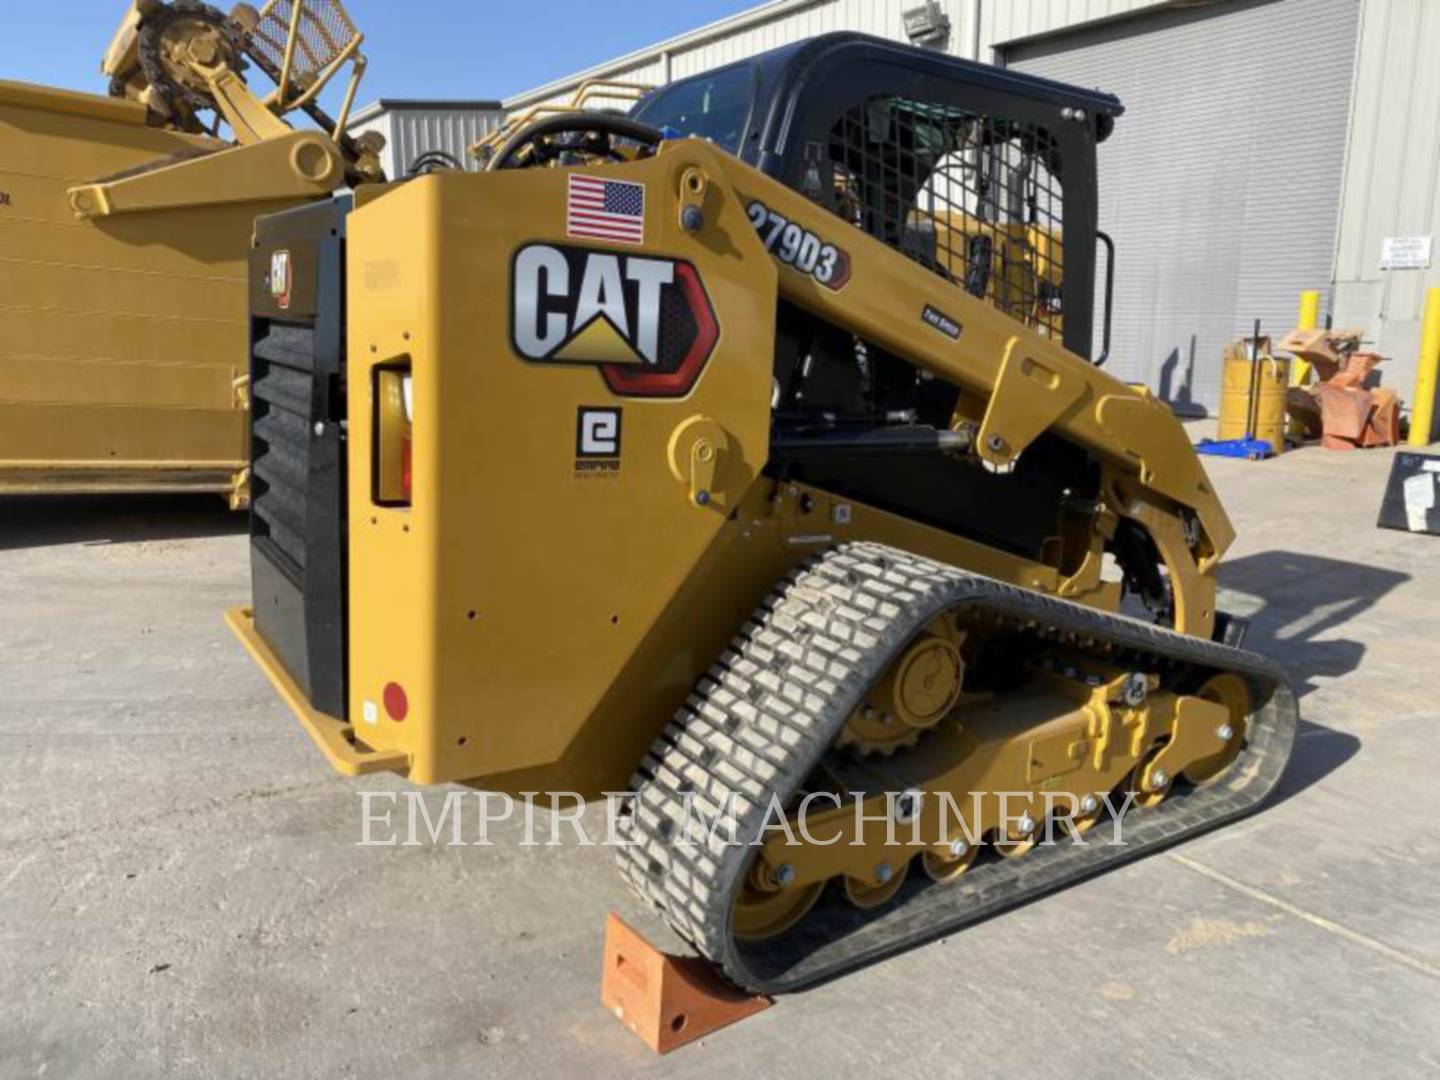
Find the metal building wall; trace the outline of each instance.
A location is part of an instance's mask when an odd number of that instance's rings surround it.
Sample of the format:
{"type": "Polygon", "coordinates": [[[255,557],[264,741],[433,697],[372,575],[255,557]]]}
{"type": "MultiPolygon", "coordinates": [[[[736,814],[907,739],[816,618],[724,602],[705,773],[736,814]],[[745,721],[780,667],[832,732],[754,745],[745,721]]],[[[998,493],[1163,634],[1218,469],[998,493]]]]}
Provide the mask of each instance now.
{"type": "MultiPolygon", "coordinates": [[[[812,36],[836,30],[859,31],[896,40],[905,40],[901,12],[920,0],[775,0],[687,34],[505,100],[506,109],[514,110],[540,103],[564,102],[586,79],[603,78],[659,85],[812,36]]],[[[940,0],[951,22],[950,51],[964,54],[972,35],[966,28],[969,0],[940,0]]]]}
{"type": "Polygon", "coordinates": [[[1347,160],[1344,175],[1335,263],[1334,314],[1336,325],[1364,327],[1376,350],[1390,358],[1381,368],[1384,384],[1398,390],[1408,404],[1413,392],[1425,289],[1440,286],[1440,0],[1366,0],[1362,11],[1347,160]],[[1402,236],[1431,236],[1433,253],[1428,270],[1379,270],[1383,239],[1402,236]]]}
{"type": "MultiPolygon", "coordinates": [[[[992,61],[991,51],[1021,40],[1049,34],[1088,23],[1120,17],[1163,5],[1171,0],[987,0],[981,0],[981,54],[978,59],[992,61]]],[[[1226,0],[1208,0],[1213,3],[1226,0]]]]}
{"type": "Polygon", "coordinates": [[[1234,0],[1223,4],[1152,9],[1138,16],[1037,39],[1006,49],[1009,66],[1021,71],[1115,92],[1127,106],[1111,138],[1099,150],[1100,227],[1113,235],[1117,246],[1114,335],[1111,368],[1124,379],[1147,384],[1179,406],[1218,406],[1223,348],[1259,320],[1275,339],[1292,329],[1300,291],[1326,287],[1332,271],[1359,0],[1234,0]],[[1275,64],[1275,51],[1296,26],[1305,26],[1305,64],[1275,64]]]}
{"type": "MultiPolygon", "coordinates": [[[[917,0],[832,0],[787,13],[698,46],[672,54],[672,77],[681,78],[799,40],[829,32],[843,30],[857,31],[898,40],[905,40],[901,9],[915,6],[917,0]]],[[[952,39],[956,19],[952,13],[952,39]]]]}
{"type": "MultiPolygon", "coordinates": [[[[505,100],[506,109],[514,110],[540,103],[564,102],[583,80],[602,77],[658,85],[811,36],[835,30],[859,31],[896,40],[905,40],[902,12],[921,0],[773,0],[729,18],[505,100]]],[[[1082,23],[1122,16],[1170,0],[939,0],[952,26],[945,51],[964,57],[993,61],[995,51],[1006,43],[1067,28],[1082,23]]]]}

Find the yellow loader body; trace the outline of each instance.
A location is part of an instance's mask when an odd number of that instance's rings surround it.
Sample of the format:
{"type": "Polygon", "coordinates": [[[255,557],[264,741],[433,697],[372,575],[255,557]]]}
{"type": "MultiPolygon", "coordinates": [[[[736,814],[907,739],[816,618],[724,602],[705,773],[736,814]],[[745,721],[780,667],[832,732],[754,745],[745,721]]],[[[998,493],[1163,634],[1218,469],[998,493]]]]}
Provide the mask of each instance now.
{"type": "Polygon", "coordinates": [[[1091,363],[1096,221],[1093,151],[1120,110],[1114,98],[838,33],[745,62],[659,90],[628,115],[575,112],[521,120],[492,140],[484,174],[438,173],[258,221],[251,264],[253,433],[252,602],[228,620],[333,765],[350,774],[392,770],[419,784],[458,782],[512,795],[622,793],[620,870],[638,895],[737,984],[768,993],[805,987],[1254,811],[1276,786],[1295,737],[1295,700],[1276,664],[1240,648],[1244,625],[1216,610],[1215,570],[1235,534],[1198,457],[1168,405],[1091,363]],[[1129,843],[1053,844],[1050,836],[1117,836],[1123,820],[1129,843]]]}
{"type": "MultiPolygon", "coordinates": [[[[1086,537],[1090,555],[1069,568],[1025,558],[836,495],[761,477],[768,451],[775,307],[782,297],[807,304],[981,393],[1006,380],[1020,382],[990,407],[1015,441],[1052,421],[1110,458],[1117,483],[1143,470],[1151,485],[1194,509],[1209,538],[1203,571],[1182,544],[1172,547],[1183,628],[1207,638],[1214,622],[1212,567],[1232,529],[1170,410],[865,236],[828,219],[798,195],[710,148],[691,140],[613,172],[648,188],[647,247],[629,252],[565,240],[567,174],[558,170],[440,175],[361,195],[348,219],[348,641],[350,756],[328,751],[348,771],[361,771],[373,751],[420,783],[466,780],[497,790],[572,789],[591,794],[622,784],[659,728],[777,578],[812,554],[848,540],[881,540],[1001,580],[1114,610],[1119,586],[1100,578],[1100,533],[1086,537]],[[612,395],[594,362],[529,362],[516,355],[516,254],[535,244],[623,260],[654,255],[693,268],[713,312],[714,340],[698,378],[682,396],[626,401],[612,395]],[[768,256],[746,210],[757,197],[841,244],[854,269],[844,289],[834,292],[768,256]],[[413,499],[401,507],[376,498],[378,373],[398,369],[413,377],[413,499]],[[596,472],[577,451],[577,425],[586,411],[620,408],[621,452],[613,468],[596,472]],[[704,211],[714,222],[699,236],[681,227],[682,181],[697,169],[705,178],[704,211]],[[926,302],[957,312],[965,324],[964,349],[921,322],[926,302]],[[407,707],[401,719],[386,712],[386,689],[401,687],[407,707]],[[702,440],[714,450],[702,483],[691,450],[702,440]]],[[[249,642],[275,676],[284,668],[252,630],[249,642]]],[[[1136,495],[1135,514],[1146,514],[1150,496],[1136,495]]]]}

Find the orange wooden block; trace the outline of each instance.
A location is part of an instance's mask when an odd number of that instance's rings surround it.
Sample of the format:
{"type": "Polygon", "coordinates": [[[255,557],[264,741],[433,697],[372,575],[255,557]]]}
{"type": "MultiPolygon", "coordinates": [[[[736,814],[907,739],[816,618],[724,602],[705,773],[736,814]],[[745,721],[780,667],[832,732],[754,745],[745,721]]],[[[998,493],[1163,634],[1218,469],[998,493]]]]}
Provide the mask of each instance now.
{"type": "Polygon", "coordinates": [[[1338,447],[1339,442],[1349,443],[1351,448],[1361,440],[1368,421],[1372,403],[1370,394],[1362,390],[1339,387],[1332,382],[1323,385],[1316,390],[1321,404],[1325,445],[1338,447]]]}
{"type": "Polygon", "coordinates": [[[771,999],[737,990],[721,979],[710,964],[697,958],[670,956],[656,949],[612,911],[607,917],[601,993],[601,1002],[658,1054],[664,1054],[771,1006],[771,999]]]}
{"type": "Polygon", "coordinates": [[[1373,408],[1363,439],[1363,446],[1368,447],[1385,447],[1397,445],[1399,441],[1400,423],[1399,400],[1393,390],[1378,389],[1372,392],[1373,408]]]}

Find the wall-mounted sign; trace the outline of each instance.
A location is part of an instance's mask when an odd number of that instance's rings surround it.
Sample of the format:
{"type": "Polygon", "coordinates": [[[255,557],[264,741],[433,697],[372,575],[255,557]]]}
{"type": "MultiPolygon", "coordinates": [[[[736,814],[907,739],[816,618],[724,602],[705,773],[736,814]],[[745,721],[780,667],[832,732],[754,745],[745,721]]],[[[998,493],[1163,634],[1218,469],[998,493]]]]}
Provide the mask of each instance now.
{"type": "Polygon", "coordinates": [[[1432,236],[1412,236],[1410,237],[1387,237],[1383,239],[1380,266],[1382,270],[1428,269],[1431,259],[1432,236]]]}

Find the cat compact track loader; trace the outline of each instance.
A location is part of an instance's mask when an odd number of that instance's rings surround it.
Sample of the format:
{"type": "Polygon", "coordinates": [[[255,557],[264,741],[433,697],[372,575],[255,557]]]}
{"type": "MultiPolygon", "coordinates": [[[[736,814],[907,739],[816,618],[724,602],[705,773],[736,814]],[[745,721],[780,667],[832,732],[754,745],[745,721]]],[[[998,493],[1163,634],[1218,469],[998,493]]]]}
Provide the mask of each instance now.
{"type": "Polygon", "coordinates": [[[620,868],[639,894],[736,983],[761,992],[796,990],[1254,811],[1278,780],[1295,734],[1295,699],[1274,663],[1237,647],[1243,626],[1216,611],[1215,567],[1234,534],[1204,470],[1168,406],[1091,363],[1096,285],[1096,149],[1122,111],[1116,98],[856,35],[817,38],[657,90],[629,111],[535,116],[491,141],[484,173],[443,172],[260,221],[253,264],[253,603],[228,619],[325,755],[343,773],[394,771],[421,785],[455,781],[506,793],[633,791],[620,868]]]}
{"type": "Polygon", "coordinates": [[[260,9],[239,4],[229,16],[195,0],[133,0],[102,64],[111,95],[99,96],[0,81],[0,387],[0,494],[162,491],[218,492],[240,507],[248,497],[245,343],[248,335],[246,272],[254,217],[329,196],[344,185],[381,180],[376,146],[344,135],[344,119],[364,68],[360,37],[338,0],[271,0],[260,9]],[[318,96],[347,66],[352,70],[341,117],[333,121],[318,105],[318,96]],[[264,98],[245,81],[246,70],[258,71],[276,84],[264,98]],[[315,126],[297,130],[286,117],[304,112],[315,126]]]}

